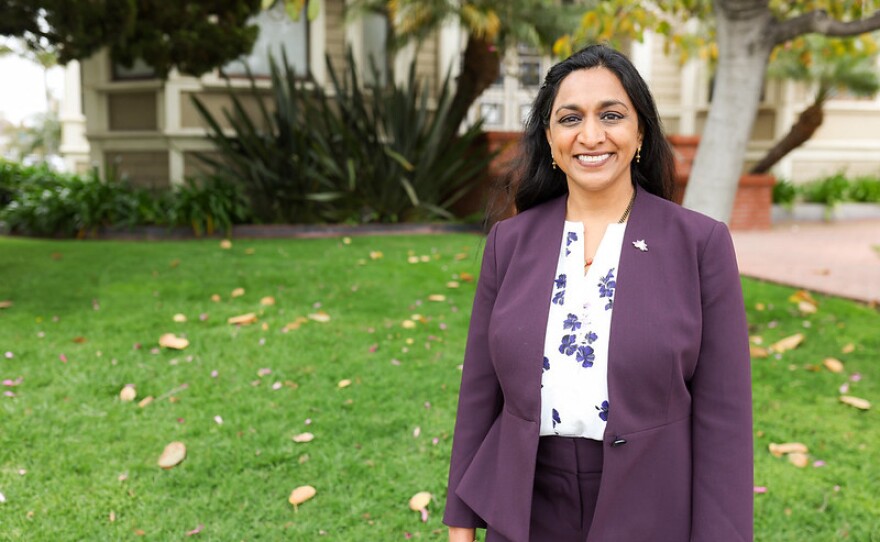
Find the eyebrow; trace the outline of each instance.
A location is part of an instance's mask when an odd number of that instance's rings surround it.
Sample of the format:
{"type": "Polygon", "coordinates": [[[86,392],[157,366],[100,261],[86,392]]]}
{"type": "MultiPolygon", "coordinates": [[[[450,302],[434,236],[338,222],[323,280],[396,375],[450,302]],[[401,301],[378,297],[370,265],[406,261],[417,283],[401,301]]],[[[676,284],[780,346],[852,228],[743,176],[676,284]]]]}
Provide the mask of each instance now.
{"type": "MultiPolygon", "coordinates": [[[[614,106],[620,106],[624,107],[628,112],[629,109],[625,103],[619,100],[614,99],[605,100],[599,103],[599,108],[603,109],[614,106]]],[[[580,112],[581,108],[574,104],[562,104],[556,111],[557,115],[562,109],[567,109],[580,112]]]]}

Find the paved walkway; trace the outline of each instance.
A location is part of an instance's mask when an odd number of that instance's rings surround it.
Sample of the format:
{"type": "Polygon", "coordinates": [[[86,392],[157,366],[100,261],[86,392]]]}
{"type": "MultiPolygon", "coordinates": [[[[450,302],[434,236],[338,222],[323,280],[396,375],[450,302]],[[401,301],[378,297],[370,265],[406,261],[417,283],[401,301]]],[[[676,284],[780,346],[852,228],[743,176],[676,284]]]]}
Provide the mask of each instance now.
{"type": "Polygon", "coordinates": [[[877,305],[880,304],[880,220],[860,220],[831,223],[787,223],[774,226],[772,230],[756,231],[733,231],[741,274],[748,276],[877,305]]]}

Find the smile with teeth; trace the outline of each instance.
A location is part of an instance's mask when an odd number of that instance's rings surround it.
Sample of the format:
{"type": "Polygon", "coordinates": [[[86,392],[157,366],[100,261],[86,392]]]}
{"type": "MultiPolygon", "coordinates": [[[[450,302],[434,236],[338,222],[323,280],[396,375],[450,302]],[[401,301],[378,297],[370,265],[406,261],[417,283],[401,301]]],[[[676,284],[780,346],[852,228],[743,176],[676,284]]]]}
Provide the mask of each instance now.
{"type": "Polygon", "coordinates": [[[610,157],[612,155],[609,153],[605,153],[600,155],[586,155],[584,154],[576,155],[576,159],[580,162],[586,164],[596,164],[602,162],[610,157]]]}

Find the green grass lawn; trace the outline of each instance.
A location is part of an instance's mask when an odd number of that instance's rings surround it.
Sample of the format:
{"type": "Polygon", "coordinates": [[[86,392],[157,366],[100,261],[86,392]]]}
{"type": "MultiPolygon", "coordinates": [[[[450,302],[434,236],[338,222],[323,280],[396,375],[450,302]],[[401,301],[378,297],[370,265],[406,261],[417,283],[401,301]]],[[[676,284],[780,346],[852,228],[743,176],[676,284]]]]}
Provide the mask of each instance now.
{"type": "MultiPolygon", "coordinates": [[[[462,273],[477,274],[482,241],[473,235],[365,237],[342,239],[235,241],[231,250],[220,249],[217,240],[151,243],[54,241],[0,238],[0,299],[14,302],[0,312],[0,380],[0,456],[0,540],[185,540],[187,533],[202,525],[198,538],[213,540],[337,540],[341,541],[446,540],[441,518],[463,347],[474,288],[462,273]],[[156,466],[163,448],[174,440],[187,444],[187,460],[169,471],[156,466]],[[434,494],[427,523],[408,507],[408,499],[419,490],[434,494]],[[314,485],[318,495],[295,510],[286,499],[300,485],[314,485]],[[158,347],[159,337],[165,332],[188,338],[190,345],[181,352],[158,347]],[[321,311],[329,315],[329,322],[310,321],[285,332],[284,326],[321,311]],[[228,324],[227,318],[253,312],[258,322],[240,327],[228,324]],[[139,396],[132,402],[121,402],[118,392],[131,383],[139,396]],[[313,442],[295,443],[291,437],[306,431],[315,434],[313,442]],[[142,408],[137,403],[148,395],[157,399],[142,408]],[[269,295],[276,304],[260,304],[269,295]]],[[[880,313],[844,300],[820,298],[817,314],[802,316],[788,299],[793,290],[748,280],[744,283],[752,333],[768,344],[797,332],[807,335],[802,346],[780,356],[754,360],[756,484],[768,490],[755,496],[758,541],[880,540],[880,428],[875,410],[860,411],[838,402],[841,384],[853,395],[880,402],[880,313]],[[810,448],[810,466],[800,469],[766,451],[769,442],[802,442],[810,448]],[[841,359],[846,371],[836,375],[821,367],[826,356],[841,359]]]]}

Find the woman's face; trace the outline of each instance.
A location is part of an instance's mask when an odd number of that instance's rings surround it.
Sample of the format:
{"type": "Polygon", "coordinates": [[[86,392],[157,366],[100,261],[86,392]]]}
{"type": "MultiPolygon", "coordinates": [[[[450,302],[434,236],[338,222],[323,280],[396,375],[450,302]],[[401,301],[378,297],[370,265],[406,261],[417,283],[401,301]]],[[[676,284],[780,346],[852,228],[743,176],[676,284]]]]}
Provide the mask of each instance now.
{"type": "Polygon", "coordinates": [[[562,80],[552,106],[546,135],[554,160],[567,177],[569,193],[602,191],[612,187],[618,187],[620,183],[631,183],[630,165],[641,142],[642,136],[640,132],[637,112],[616,75],[605,67],[575,70],[562,80]]]}

